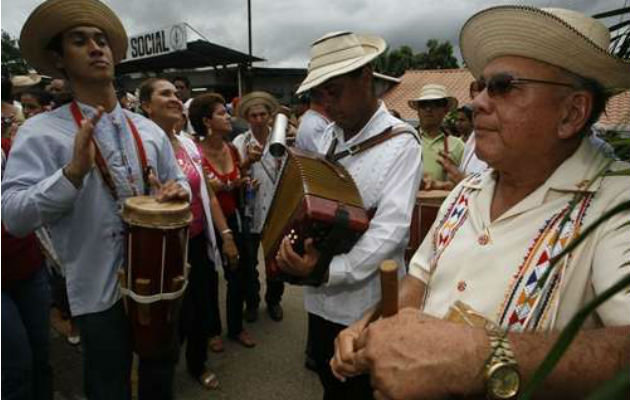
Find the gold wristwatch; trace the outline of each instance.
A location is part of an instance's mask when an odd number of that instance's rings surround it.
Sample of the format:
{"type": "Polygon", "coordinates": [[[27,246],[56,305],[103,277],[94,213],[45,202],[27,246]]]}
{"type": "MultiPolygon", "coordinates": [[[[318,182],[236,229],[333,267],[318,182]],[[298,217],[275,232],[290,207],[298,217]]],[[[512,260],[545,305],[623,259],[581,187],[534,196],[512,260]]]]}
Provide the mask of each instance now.
{"type": "Polygon", "coordinates": [[[506,335],[499,327],[494,324],[486,324],[486,331],[489,338],[491,350],[491,354],[484,368],[484,378],[487,396],[490,400],[504,400],[515,399],[519,393],[520,385],[520,375],[517,363],[506,335]]]}

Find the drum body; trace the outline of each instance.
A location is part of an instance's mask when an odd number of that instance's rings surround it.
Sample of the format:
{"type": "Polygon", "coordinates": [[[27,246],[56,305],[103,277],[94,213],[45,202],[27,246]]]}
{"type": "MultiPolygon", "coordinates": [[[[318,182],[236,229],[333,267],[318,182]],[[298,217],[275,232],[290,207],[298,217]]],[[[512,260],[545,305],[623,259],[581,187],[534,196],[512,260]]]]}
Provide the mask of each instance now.
{"type": "Polygon", "coordinates": [[[140,196],[127,199],[123,209],[123,219],[127,225],[126,250],[126,261],[120,273],[121,290],[124,296],[125,306],[131,327],[133,348],[140,357],[147,359],[161,359],[175,355],[179,347],[177,330],[182,297],[187,284],[187,251],[189,226],[192,219],[188,203],[183,202],[171,203],[159,203],[153,198],[146,196],[140,196]]]}
{"type": "Polygon", "coordinates": [[[436,190],[426,191],[420,190],[417,195],[410,226],[410,237],[408,246],[405,253],[405,259],[408,265],[410,260],[422,242],[429,231],[436,218],[441,205],[448,195],[449,191],[436,190]]]}
{"type": "Polygon", "coordinates": [[[369,226],[369,217],[363,206],[361,197],[351,176],[340,164],[332,163],[319,155],[288,147],[286,159],[263,230],[261,242],[264,250],[267,278],[274,280],[282,280],[296,284],[319,285],[322,277],[317,274],[304,278],[296,278],[281,271],[275,260],[282,239],[288,236],[292,242],[294,250],[302,256],[304,239],[313,238],[316,249],[333,255],[348,252],[354,245],[369,226]]]}

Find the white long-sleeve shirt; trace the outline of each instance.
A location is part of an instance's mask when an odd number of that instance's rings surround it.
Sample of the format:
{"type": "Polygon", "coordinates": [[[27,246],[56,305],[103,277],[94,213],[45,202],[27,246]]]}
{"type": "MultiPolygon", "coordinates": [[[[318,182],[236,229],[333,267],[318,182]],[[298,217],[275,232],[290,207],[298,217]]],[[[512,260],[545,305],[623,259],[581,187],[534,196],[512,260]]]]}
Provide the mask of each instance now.
{"type": "MultiPolygon", "coordinates": [[[[394,259],[399,263],[401,276],[404,272],[404,251],[407,244],[411,215],[422,174],[420,144],[411,134],[402,134],[361,153],[343,158],[339,161],[352,176],[359,190],[366,209],[377,208],[376,213],[372,219],[368,229],[349,252],[333,257],[329,269],[329,281],[318,287],[306,287],[304,293],[306,310],[332,322],[348,325],[356,321],[381,298],[378,268],[384,259],[394,259]]],[[[378,109],[361,131],[349,140],[345,142],[342,128],[332,123],[316,143],[318,151],[325,154],[334,138],[338,139],[336,153],[383,132],[386,128],[403,123],[390,114],[382,102],[378,109]]],[[[410,125],[408,130],[417,134],[410,125]]]]}
{"type": "MultiPolygon", "coordinates": [[[[35,116],[24,123],[20,128],[8,159],[2,184],[2,221],[9,232],[17,236],[25,235],[44,225],[49,228],[54,248],[64,268],[71,311],[74,316],[106,310],[120,298],[116,275],[124,256],[125,228],[119,214],[119,206],[113,198],[95,166],[84,176],[82,187],[78,189],[63,175],[62,170],[72,159],[75,135],[78,129],[67,105],[53,111],[35,116]]],[[[147,164],[153,168],[161,182],[173,179],[191,193],[186,178],[177,165],[171,145],[165,133],[152,121],[123,109],[119,105],[110,113],[105,113],[96,125],[94,135],[114,181],[121,202],[133,194],[132,185],[141,190],[142,176],[133,138],[124,116],[129,116],[139,132],[147,158],[147,164]],[[126,154],[127,163],[132,169],[133,181],[128,180],[128,170],[121,155],[126,154]]],[[[79,104],[84,118],[90,118],[97,110],[85,104],[79,104]]]]}

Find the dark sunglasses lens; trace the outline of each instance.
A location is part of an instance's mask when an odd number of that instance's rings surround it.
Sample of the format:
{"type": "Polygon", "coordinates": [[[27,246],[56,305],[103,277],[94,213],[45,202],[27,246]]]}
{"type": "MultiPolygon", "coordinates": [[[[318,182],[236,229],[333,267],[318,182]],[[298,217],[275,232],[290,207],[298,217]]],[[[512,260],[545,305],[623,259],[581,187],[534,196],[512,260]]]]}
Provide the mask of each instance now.
{"type": "Polygon", "coordinates": [[[499,74],[490,78],[488,82],[488,89],[489,95],[493,96],[498,95],[504,95],[508,93],[512,89],[512,85],[513,77],[509,75],[505,74],[499,74]]]}
{"type": "Polygon", "coordinates": [[[424,109],[429,109],[442,108],[447,106],[448,102],[446,99],[440,99],[436,100],[428,100],[419,102],[419,108],[424,109]]]}

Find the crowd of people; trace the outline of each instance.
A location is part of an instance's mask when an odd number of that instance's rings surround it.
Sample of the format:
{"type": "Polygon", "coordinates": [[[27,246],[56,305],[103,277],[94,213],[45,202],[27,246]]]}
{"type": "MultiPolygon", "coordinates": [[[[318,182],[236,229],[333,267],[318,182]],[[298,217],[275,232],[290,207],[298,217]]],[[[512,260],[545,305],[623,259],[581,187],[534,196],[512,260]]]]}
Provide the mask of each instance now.
{"type": "MultiPolygon", "coordinates": [[[[331,32],[313,42],[307,76],[296,91],[301,100],[296,126],[289,129],[296,148],[342,166],[350,175],[370,216],[369,226],[347,253],[328,254],[306,237],[298,252],[292,237],[283,238],[274,260],[285,274],[307,278],[324,264],[323,283],[304,287],[304,307],[308,315],[307,364],[319,375],[325,399],[397,399],[484,396],[495,399],[516,398],[558,336],[581,306],[628,274],[630,212],[626,210],[605,222],[568,255],[561,252],[599,216],[630,198],[626,177],[619,175],[629,164],[613,159],[591,131],[611,95],[630,88],[630,64],[608,53],[610,35],[603,24],[576,11],[502,5],[477,12],[463,25],[460,36],[461,55],[475,79],[470,88],[470,104],[461,105],[441,84],[427,84],[407,104],[418,113],[418,129],[396,116],[375,93],[373,62],[388,47],[381,37],[350,32],[331,32]],[[450,190],[431,229],[407,266],[403,258],[418,190],[450,190]],[[399,313],[381,317],[381,284],[377,268],[386,259],[400,264],[399,313]],[[454,115],[454,127],[444,123],[447,113],[454,115]]],[[[256,322],[261,304],[258,250],[270,207],[287,207],[272,201],[284,162],[269,151],[273,120],[283,107],[265,91],[254,91],[229,104],[219,92],[191,96],[191,82],[184,76],[147,78],[133,94],[114,88],[114,68],[126,54],[127,34],[117,14],[98,0],[46,0],[29,15],[19,39],[23,58],[40,73],[53,78],[45,87],[37,79],[13,93],[10,76],[2,75],[2,397],[9,399],[52,399],[52,375],[49,363],[50,301],[67,315],[70,341],[82,347],[85,395],[90,399],[131,399],[132,342],[126,305],[119,286],[119,268],[127,260],[127,227],[120,214],[129,198],[149,194],[161,203],[185,202],[192,213],[185,256],[190,267],[179,313],[174,313],[177,340],[161,351],[161,357],[138,356],[138,399],[176,399],[173,380],[182,345],[187,371],[205,390],[217,389],[220,375],[208,367],[208,352],[225,350],[219,307],[219,269],[226,280],[227,338],[249,349],[257,344],[242,322],[256,322]]],[[[593,313],[553,372],[545,379],[541,398],[579,398],[630,365],[630,291],[616,293],[593,313]]],[[[270,319],[283,321],[282,299],[285,282],[268,278],[264,298],[270,319]]]]}

